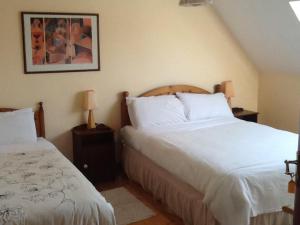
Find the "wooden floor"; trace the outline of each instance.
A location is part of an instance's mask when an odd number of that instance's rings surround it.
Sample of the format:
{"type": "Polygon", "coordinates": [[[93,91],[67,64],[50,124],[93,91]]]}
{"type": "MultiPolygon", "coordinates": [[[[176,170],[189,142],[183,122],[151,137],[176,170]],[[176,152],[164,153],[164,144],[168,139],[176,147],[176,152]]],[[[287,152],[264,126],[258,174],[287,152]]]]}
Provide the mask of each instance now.
{"type": "Polygon", "coordinates": [[[119,187],[124,187],[137,198],[150,208],[156,213],[156,215],[148,219],[134,223],[131,224],[133,225],[184,225],[182,221],[178,217],[167,212],[167,211],[164,206],[160,203],[154,200],[152,196],[148,193],[143,190],[139,185],[133,182],[128,180],[126,177],[122,176],[123,177],[120,177],[114,182],[105,183],[97,185],[97,189],[100,191],[107,190],[119,187]]]}

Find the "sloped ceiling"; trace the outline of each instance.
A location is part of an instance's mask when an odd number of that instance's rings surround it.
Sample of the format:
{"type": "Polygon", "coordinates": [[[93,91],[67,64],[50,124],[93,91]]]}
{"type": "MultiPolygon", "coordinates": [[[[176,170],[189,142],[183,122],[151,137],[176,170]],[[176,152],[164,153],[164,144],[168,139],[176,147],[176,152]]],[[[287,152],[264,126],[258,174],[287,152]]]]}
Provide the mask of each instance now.
{"type": "Polygon", "coordinates": [[[300,23],[291,8],[288,0],[214,0],[213,6],[217,12],[231,31],[237,40],[261,73],[271,73],[298,74],[300,77],[300,23]]]}

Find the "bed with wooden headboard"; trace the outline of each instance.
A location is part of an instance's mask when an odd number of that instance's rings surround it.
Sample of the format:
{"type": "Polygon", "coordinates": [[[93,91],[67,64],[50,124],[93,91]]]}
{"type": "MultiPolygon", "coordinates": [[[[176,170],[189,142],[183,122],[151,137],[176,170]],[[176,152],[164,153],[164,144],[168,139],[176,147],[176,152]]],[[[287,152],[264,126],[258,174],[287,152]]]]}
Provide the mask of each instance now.
{"type": "MultiPolygon", "coordinates": [[[[45,139],[45,128],[44,115],[43,102],[39,102],[38,105],[38,107],[34,114],[34,118],[36,127],[37,135],[39,137],[44,137],[45,139]]],[[[0,112],[11,112],[16,110],[18,109],[12,108],[0,108],[0,112]]]]}
{"type": "MultiPolygon", "coordinates": [[[[214,216],[203,201],[204,195],[193,187],[155,162],[144,154],[142,150],[138,150],[130,144],[127,134],[121,136],[122,144],[122,163],[125,172],[130,179],[138,183],[147,191],[153,194],[155,198],[165,204],[169,210],[178,216],[183,219],[184,223],[194,225],[220,225],[214,216]]],[[[199,87],[188,85],[170,85],[156,88],[145,92],[137,97],[145,97],[165,95],[173,95],[179,92],[201,94],[212,94],[211,92],[199,87]]],[[[280,212],[274,212],[272,213],[259,215],[255,217],[251,217],[251,225],[263,225],[267,224],[278,225],[280,222],[288,220],[287,216],[280,212]],[[267,221],[276,221],[276,223],[266,222],[267,221]]],[[[128,91],[122,92],[121,109],[121,134],[128,128],[131,129],[131,127],[125,127],[131,125],[126,102],[126,98],[130,96],[128,91]]],[[[216,85],[214,88],[214,93],[221,92],[220,85],[216,85]]],[[[153,151],[150,155],[155,153],[157,151],[153,151]]]]}
{"type": "MultiPolygon", "coordinates": [[[[0,214],[0,224],[25,224],[38,225],[43,224],[54,225],[58,224],[65,225],[77,225],[88,224],[116,225],[114,215],[113,209],[109,203],[104,200],[99,192],[94,187],[69,160],[64,157],[54,145],[45,139],[45,129],[43,103],[40,102],[34,114],[37,136],[40,137],[37,142],[10,144],[0,145],[0,168],[6,168],[0,171],[0,176],[6,178],[1,180],[0,185],[0,208],[4,213],[0,214]]],[[[0,112],[9,112],[18,110],[14,108],[0,108],[0,112]]]]}
{"type": "MultiPolygon", "coordinates": [[[[182,218],[186,223],[194,225],[217,225],[217,222],[213,216],[202,202],[203,195],[190,186],[181,181],[168,172],[134,149],[125,144],[127,142],[123,141],[122,156],[123,166],[126,173],[129,178],[142,185],[145,189],[153,194],[155,198],[160,200],[165,204],[178,216],[182,218]],[[158,189],[153,186],[153,182],[158,182],[160,187],[158,189]],[[177,204],[171,201],[177,198],[177,204]],[[142,174],[147,174],[148,178],[141,175],[142,174]],[[184,210],[185,207],[189,208],[190,210],[184,210]],[[168,197],[166,194],[168,191],[168,197]]],[[[210,94],[212,93],[202,88],[190,85],[169,85],[152,89],[141,94],[137,97],[147,97],[165,95],[174,95],[178,92],[186,93],[205,94],[210,94]]],[[[130,96],[128,91],[124,91],[122,94],[121,109],[121,127],[129,126],[131,125],[126,102],[126,98],[130,96]]]]}

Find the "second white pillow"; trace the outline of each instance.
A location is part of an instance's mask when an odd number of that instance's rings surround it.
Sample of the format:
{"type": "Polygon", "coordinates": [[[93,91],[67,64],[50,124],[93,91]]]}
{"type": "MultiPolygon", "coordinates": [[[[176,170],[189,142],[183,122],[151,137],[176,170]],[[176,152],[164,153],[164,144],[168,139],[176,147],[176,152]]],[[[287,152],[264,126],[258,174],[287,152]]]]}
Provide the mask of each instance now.
{"type": "Polygon", "coordinates": [[[178,97],[183,103],[185,107],[185,110],[187,118],[191,121],[206,119],[218,117],[233,117],[233,114],[231,110],[223,93],[211,94],[202,94],[180,93],[175,93],[178,97]]]}

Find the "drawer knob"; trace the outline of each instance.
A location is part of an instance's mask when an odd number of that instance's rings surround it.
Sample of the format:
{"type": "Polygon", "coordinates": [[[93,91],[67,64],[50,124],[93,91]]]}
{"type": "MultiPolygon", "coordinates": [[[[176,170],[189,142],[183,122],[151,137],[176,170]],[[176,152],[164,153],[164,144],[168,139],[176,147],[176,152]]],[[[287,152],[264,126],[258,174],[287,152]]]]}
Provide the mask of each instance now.
{"type": "Polygon", "coordinates": [[[86,164],[84,164],[83,167],[84,169],[88,169],[88,165],[86,164]]]}

